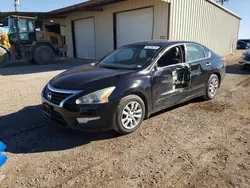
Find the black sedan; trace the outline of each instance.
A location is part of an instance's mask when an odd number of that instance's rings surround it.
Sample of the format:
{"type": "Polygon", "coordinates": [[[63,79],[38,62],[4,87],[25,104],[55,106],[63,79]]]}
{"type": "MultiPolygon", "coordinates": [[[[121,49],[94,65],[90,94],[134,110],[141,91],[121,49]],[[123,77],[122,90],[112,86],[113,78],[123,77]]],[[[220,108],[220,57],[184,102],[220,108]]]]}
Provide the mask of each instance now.
{"type": "Polygon", "coordinates": [[[239,64],[240,62],[241,68],[242,70],[243,68],[243,70],[250,67],[250,49],[245,52],[243,54],[241,58],[239,64]]]}
{"type": "Polygon", "coordinates": [[[172,106],[189,100],[198,97],[202,97],[207,100],[213,99],[217,92],[225,75],[225,70],[224,59],[206,47],[197,43],[183,41],[155,42],[150,41],[132,44],[119,48],[102,59],[98,62],[74,68],[66,71],[53,78],[45,87],[42,92],[43,113],[54,122],[61,126],[85,131],[98,130],[108,130],[113,129],[122,134],[128,134],[138,129],[144,119],[157,112],[172,106]]]}
{"type": "Polygon", "coordinates": [[[238,41],[237,44],[237,49],[249,49],[250,47],[250,43],[245,42],[241,41],[238,41]]]}

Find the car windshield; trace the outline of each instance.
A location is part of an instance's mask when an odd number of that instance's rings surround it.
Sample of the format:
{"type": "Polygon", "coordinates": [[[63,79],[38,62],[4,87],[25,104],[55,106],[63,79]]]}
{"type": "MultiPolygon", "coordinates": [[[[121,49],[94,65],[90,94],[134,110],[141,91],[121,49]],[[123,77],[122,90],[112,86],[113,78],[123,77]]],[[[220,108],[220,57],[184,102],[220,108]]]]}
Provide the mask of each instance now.
{"type": "Polygon", "coordinates": [[[156,54],[160,48],[160,46],[152,46],[138,45],[135,45],[131,46],[126,46],[118,49],[113,52],[104,58],[99,62],[97,66],[104,68],[119,69],[140,69],[146,65],[156,54]]]}
{"type": "Polygon", "coordinates": [[[239,41],[247,43],[250,43],[250,38],[249,40],[245,39],[243,40],[239,40],[239,41]]]}

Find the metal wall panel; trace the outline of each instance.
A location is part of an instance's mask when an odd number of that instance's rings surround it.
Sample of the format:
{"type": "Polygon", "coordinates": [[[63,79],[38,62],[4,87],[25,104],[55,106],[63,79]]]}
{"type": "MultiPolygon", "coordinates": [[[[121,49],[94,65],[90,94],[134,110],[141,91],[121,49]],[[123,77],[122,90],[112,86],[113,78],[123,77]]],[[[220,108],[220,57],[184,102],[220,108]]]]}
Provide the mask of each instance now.
{"type": "Polygon", "coordinates": [[[236,47],[238,36],[238,32],[240,21],[240,19],[234,16],[218,7],[214,5],[210,2],[206,0],[171,0],[171,8],[170,19],[171,23],[170,30],[170,39],[175,40],[189,40],[193,41],[198,42],[207,46],[216,52],[222,55],[225,55],[236,52],[236,47]]]}
{"type": "Polygon", "coordinates": [[[74,57],[73,53],[72,26],[71,27],[72,20],[74,20],[91,17],[95,17],[95,21],[96,53],[97,59],[99,59],[108,53],[114,50],[114,37],[113,33],[114,29],[114,23],[113,17],[114,13],[123,11],[136,9],[140,8],[153,6],[154,12],[154,22],[153,35],[153,39],[159,39],[165,37],[167,40],[168,32],[168,17],[169,3],[159,0],[130,0],[126,1],[109,5],[103,7],[105,11],[99,12],[79,12],[73,13],[67,16],[65,20],[66,24],[66,39],[68,47],[68,51],[67,53],[69,57],[74,57]]]}
{"type": "Polygon", "coordinates": [[[96,56],[99,59],[106,54],[114,50],[114,37],[113,33],[114,29],[114,18],[113,20],[114,13],[129,10],[153,6],[154,10],[154,18],[153,39],[168,38],[168,34],[171,40],[186,40],[195,41],[205,45],[221,55],[226,55],[231,53],[235,53],[238,36],[238,32],[240,21],[240,19],[219,8],[207,0],[129,0],[105,6],[103,7],[105,11],[99,12],[77,12],[69,14],[65,20],[64,24],[66,25],[66,40],[68,47],[68,51],[67,53],[69,57],[73,57],[73,51],[72,28],[71,24],[73,19],[74,20],[91,17],[95,17],[95,28],[96,56]],[[170,22],[170,27],[168,30],[168,19],[170,22]],[[168,13],[170,4],[170,13],[168,13]],[[170,21],[168,17],[170,14],[170,21]]]}

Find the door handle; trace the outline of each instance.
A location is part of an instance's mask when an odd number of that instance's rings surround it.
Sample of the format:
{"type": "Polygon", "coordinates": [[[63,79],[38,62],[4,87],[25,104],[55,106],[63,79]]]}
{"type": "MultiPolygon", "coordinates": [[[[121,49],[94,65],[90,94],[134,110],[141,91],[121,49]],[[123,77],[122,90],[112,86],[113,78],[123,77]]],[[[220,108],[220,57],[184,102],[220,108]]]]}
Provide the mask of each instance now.
{"type": "Polygon", "coordinates": [[[211,66],[211,64],[212,63],[208,62],[207,61],[206,66],[211,66]]]}

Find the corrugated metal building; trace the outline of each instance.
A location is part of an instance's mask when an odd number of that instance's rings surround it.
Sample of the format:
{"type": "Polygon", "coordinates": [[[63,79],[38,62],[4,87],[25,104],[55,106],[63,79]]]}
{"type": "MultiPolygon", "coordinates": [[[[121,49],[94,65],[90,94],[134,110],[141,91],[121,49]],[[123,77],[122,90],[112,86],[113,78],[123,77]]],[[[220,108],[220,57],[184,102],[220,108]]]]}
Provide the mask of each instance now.
{"type": "Polygon", "coordinates": [[[195,41],[205,45],[222,55],[230,54],[235,52],[240,22],[240,17],[211,0],[93,0],[56,10],[48,13],[52,15],[64,15],[65,19],[61,20],[61,24],[65,26],[66,41],[68,46],[68,57],[93,58],[98,59],[117,48],[128,43],[144,40],[186,40],[195,41]]]}

